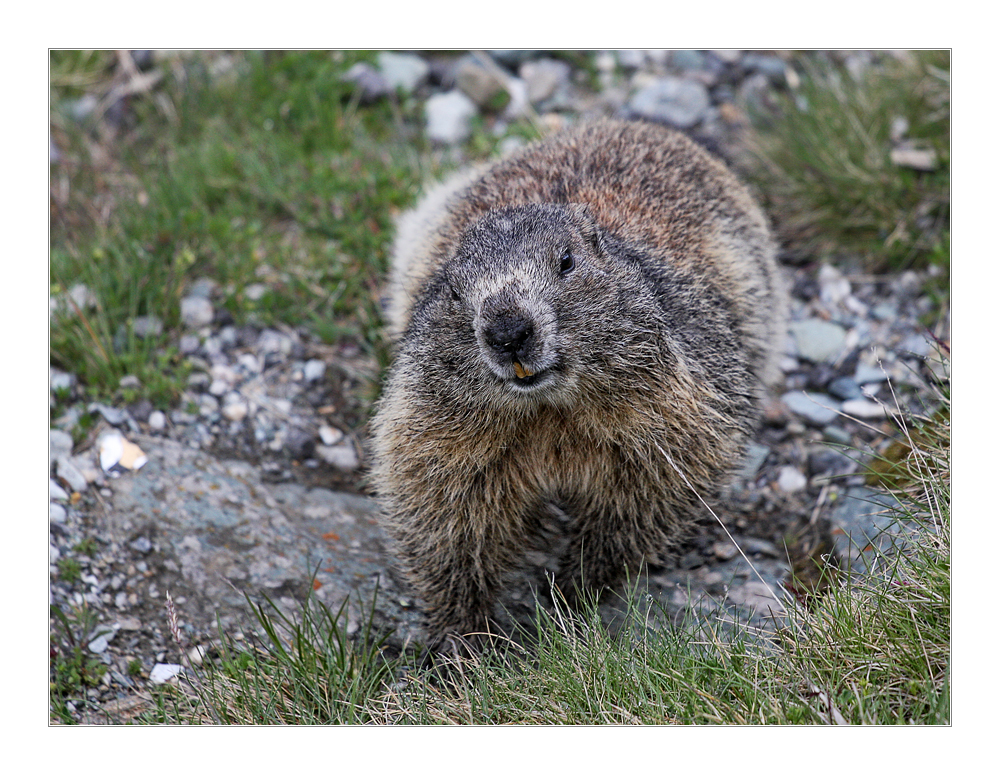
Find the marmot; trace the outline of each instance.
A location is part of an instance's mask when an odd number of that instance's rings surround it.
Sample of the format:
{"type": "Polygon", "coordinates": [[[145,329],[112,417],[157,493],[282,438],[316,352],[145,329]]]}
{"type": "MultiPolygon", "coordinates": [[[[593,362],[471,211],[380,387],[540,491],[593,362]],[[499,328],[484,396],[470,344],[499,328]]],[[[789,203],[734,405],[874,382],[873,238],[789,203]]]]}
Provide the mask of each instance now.
{"type": "Polygon", "coordinates": [[[598,592],[676,543],[733,472],[756,421],[759,395],[776,374],[777,351],[785,333],[786,297],[766,219],[747,191],[723,164],[677,131],[642,122],[603,120],[551,136],[492,164],[452,177],[401,220],[396,239],[389,315],[397,352],[373,421],[373,482],[399,558],[425,606],[433,646],[455,648],[465,636],[487,632],[494,600],[506,573],[529,547],[547,509],[554,504],[570,517],[569,549],[556,580],[562,594],[574,603],[582,592],[598,592]]]}

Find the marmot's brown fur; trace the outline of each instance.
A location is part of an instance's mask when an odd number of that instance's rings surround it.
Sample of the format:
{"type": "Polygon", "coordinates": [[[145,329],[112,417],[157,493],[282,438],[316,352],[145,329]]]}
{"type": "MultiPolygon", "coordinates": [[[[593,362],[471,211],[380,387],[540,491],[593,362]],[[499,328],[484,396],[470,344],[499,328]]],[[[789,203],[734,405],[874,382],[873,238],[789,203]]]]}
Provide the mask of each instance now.
{"type": "Polygon", "coordinates": [[[373,481],[401,561],[425,605],[434,646],[488,629],[493,602],[505,575],[531,543],[546,509],[555,504],[570,517],[569,549],[556,580],[563,594],[573,602],[583,590],[598,592],[675,542],[729,477],[756,422],[758,395],[777,372],[775,355],[784,336],[786,298],[765,219],[747,191],[722,164],[679,133],[651,124],[604,120],[552,136],[491,165],[460,174],[432,193],[399,224],[389,322],[398,339],[397,354],[375,417],[373,481]]]}

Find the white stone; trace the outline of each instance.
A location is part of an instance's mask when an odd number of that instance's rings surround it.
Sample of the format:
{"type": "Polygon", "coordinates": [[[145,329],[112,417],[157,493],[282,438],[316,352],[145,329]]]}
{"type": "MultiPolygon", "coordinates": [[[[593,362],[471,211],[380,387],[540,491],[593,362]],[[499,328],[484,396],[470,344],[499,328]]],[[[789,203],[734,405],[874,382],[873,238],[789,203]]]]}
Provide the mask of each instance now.
{"type": "Polygon", "coordinates": [[[317,430],[322,444],[328,446],[334,446],[342,440],[344,435],[343,432],[337,429],[324,425],[317,430]]]}
{"type": "Polygon", "coordinates": [[[818,275],[818,281],[820,288],[820,299],[829,304],[835,304],[845,301],[851,294],[851,284],[838,269],[825,263],[820,269],[818,275]]]}
{"type": "Polygon", "coordinates": [[[777,482],[779,487],[782,491],[790,493],[799,491],[805,488],[807,484],[807,480],[804,474],[793,466],[784,466],[781,470],[777,482]]]}
{"type": "Polygon", "coordinates": [[[238,364],[251,373],[255,374],[260,372],[261,368],[259,360],[253,355],[249,353],[243,353],[238,358],[238,364]]]}
{"type": "Polygon", "coordinates": [[[196,328],[210,324],[214,316],[214,310],[210,301],[204,297],[196,296],[189,296],[182,299],[180,303],[180,314],[182,322],[187,328],[196,328]]]}
{"type": "Polygon", "coordinates": [[[157,663],[150,673],[149,680],[152,684],[163,684],[177,677],[183,671],[183,667],[179,664],[157,663]]]}
{"type": "Polygon", "coordinates": [[[258,301],[268,292],[269,288],[266,284],[260,283],[256,283],[245,286],[244,290],[244,295],[248,301],[258,301]]]}
{"type": "Polygon", "coordinates": [[[359,462],[357,454],[350,442],[333,446],[326,446],[322,445],[317,448],[316,454],[327,463],[341,470],[350,471],[357,469],[359,462]]]}
{"type": "Polygon", "coordinates": [[[161,410],[155,410],[150,413],[148,420],[149,427],[155,431],[162,431],[166,426],[166,416],[161,410]]]}
{"type": "Polygon", "coordinates": [[[75,375],[58,370],[50,367],[50,390],[54,392],[63,390],[68,391],[75,385],[76,381],[75,375]]]}
{"type": "Polygon", "coordinates": [[[132,327],[133,334],[140,338],[155,337],[163,333],[164,326],[163,322],[158,317],[151,315],[137,317],[133,322],[132,327]]]}
{"type": "Polygon", "coordinates": [[[88,484],[87,480],[75,465],[66,457],[61,457],[57,460],[56,469],[56,475],[64,482],[75,492],[82,492],[86,491],[88,484]]]}
{"type": "Polygon", "coordinates": [[[198,645],[189,650],[188,655],[189,660],[194,666],[199,667],[203,664],[203,661],[207,651],[205,647],[201,645],[198,645]]]}
{"type": "Polygon", "coordinates": [[[303,369],[303,374],[306,381],[311,382],[316,381],[322,378],[326,369],[326,365],[324,361],[317,359],[311,359],[304,364],[303,369]]]}
{"type": "Polygon", "coordinates": [[[54,429],[50,431],[50,454],[53,460],[57,460],[62,457],[66,457],[71,454],[73,447],[73,440],[70,434],[62,430],[54,429]]]}
{"type": "Polygon", "coordinates": [[[50,521],[58,523],[64,523],[66,519],[66,511],[65,507],[57,503],[50,503],[50,521]]]}
{"type": "Polygon", "coordinates": [[[243,420],[247,416],[249,409],[247,402],[241,399],[228,403],[221,409],[221,414],[227,419],[234,422],[243,420]]]}
{"type": "Polygon", "coordinates": [[[443,144],[457,143],[467,139],[471,132],[471,119],[478,113],[475,103],[459,91],[453,90],[446,93],[432,96],[425,104],[428,139],[443,144]]]}
{"type": "Polygon", "coordinates": [[[896,414],[896,411],[887,405],[861,398],[845,401],[842,406],[842,411],[850,416],[862,419],[879,419],[896,414]]]}
{"type": "Polygon", "coordinates": [[[61,501],[65,501],[69,499],[69,494],[54,480],[50,479],[50,500],[61,501]]]}
{"type": "Polygon", "coordinates": [[[411,93],[428,74],[431,67],[417,55],[389,52],[381,52],[378,56],[378,63],[379,71],[392,89],[401,88],[404,92],[411,93]]]}

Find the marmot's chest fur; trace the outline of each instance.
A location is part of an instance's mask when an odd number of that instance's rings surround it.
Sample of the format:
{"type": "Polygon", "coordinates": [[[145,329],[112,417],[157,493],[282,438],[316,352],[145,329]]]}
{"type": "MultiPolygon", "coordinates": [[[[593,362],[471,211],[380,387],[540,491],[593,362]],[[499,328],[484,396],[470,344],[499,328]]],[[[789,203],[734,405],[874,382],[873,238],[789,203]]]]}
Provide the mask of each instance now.
{"type": "Polygon", "coordinates": [[[756,398],[776,370],[777,347],[783,336],[786,301],[765,219],[743,186],[717,161],[678,133],[648,124],[604,120],[549,138],[492,165],[461,173],[431,192],[398,226],[389,314],[398,349],[374,423],[374,482],[401,559],[427,606],[432,637],[439,641],[487,628],[495,590],[528,541],[545,501],[558,496],[571,517],[570,547],[559,582],[567,597],[614,582],[622,572],[675,541],[703,499],[714,495],[735,465],[756,419],[756,398]]]}

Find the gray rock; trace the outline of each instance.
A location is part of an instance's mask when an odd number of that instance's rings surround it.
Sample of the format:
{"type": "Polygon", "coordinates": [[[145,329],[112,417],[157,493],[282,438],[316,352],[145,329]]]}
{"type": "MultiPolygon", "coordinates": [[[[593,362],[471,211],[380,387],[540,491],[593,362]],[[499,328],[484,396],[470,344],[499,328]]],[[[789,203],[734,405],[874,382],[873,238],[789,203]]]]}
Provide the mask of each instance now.
{"type": "Polygon", "coordinates": [[[429,74],[430,68],[426,61],[417,55],[406,53],[380,52],[378,56],[378,65],[379,71],[386,81],[390,89],[400,88],[407,93],[412,92],[429,74]]]}
{"type": "Polygon", "coordinates": [[[85,492],[89,485],[88,481],[80,470],[72,463],[68,457],[59,457],[56,463],[56,476],[63,482],[74,492],[85,492]]]}
{"type": "Polygon", "coordinates": [[[865,487],[851,487],[837,503],[830,514],[831,532],[837,556],[841,558],[843,566],[858,574],[891,566],[892,555],[904,544],[904,523],[900,520],[901,513],[898,501],[886,493],[878,492],[865,487]]]}
{"type": "Polygon", "coordinates": [[[520,75],[527,85],[527,98],[533,104],[537,104],[553,96],[560,87],[565,87],[570,83],[571,71],[569,64],[561,60],[549,59],[540,59],[524,63],[519,70],[520,75]]]}
{"type": "Polygon", "coordinates": [[[270,289],[268,285],[264,283],[254,283],[247,285],[244,289],[244,294],[245,298],[251,301],[258,301],[264,297],[268,293],[270,289]]]}
{"type": "Polygon", "coordinates": [[[214,316],[213,304],[207,299],[201,296],[185,296],[180,303],[180,313],[182,324],[189,328],[198,328],[209,325],[212,321],[214,316]]]}
{"type": "Polygon", "coordinates": [[[739,477],[745,480],[751,480],[755,478],[760,468],[768,456],[770,449],[763,445],[752,442],[748,445],[745,455],[744,463],[739,473],[739,477]]]}
{"type": "Polygon", "coordinates": [[[640,117],[668,123],[683,129],[692,127],[703,119],[711,103],[708,91],[702,84],[691,80],[672,77],[666,77],[657,80],[637,92],[628,103],[629,109],[640,117]]]}
{"type": "Polygon", "coordinates": [[[313,382],[321,379],[325,373],[326,367],[325,362],[319,359],[311,359],[304,364],[303,369],[303,377],[308,382],[313,382]]]}
{"type": "Polygon", "coordinates": [[[265,329],[261,333],[257,341],[257,347],[259,351],[266,354],[271,353],[280,353],[284,355],[290,354],[293,348],[293,342],[290,337],[280,332],[270,329],[265,329]]]}
{"type": "Polygon", "coordinates": [[[392,89],[386,77],[370,64],[363,62],[358,62],[343,75],[343,80],[354,84],[359,91],[361,104],[369,104],[389,95],[392,89]]]}
{"type": "Polygon", "coordinates": [[[78,284],[70,288],[67,295],[76,305],[80,310],[87,310],[95,308],[97,304],[97,299],[95,294],[85,284],[78,284]]]}
{"type": "Polygon", "coordinates": [[[837,268],[825,263],[819,270],[817,278],[820,288],[820,299],[828,304],[837,304],[845,301],[851,294],[851,284],[837,268]]]}
{"type": "Polygon", "coordinates": [[[128,545],[133,549],[141,554],[147,554],[151,552],[153,548],[151,541],[146,536],[141,536],[128,545]]]}
{"type": "Polygon", "coordinates": [[[854,378],[857,383],[862,384],[878,383],[886,381],[888,378],[886,371],[880,365],[868,365],[859,362],[856,368],[854,378]]]}
{"type": "Polygon", "coordinates": [[[311,456],[316,446],[316,441],[313,434],[301,428],[293,427],[289,429],[285,439],[285,448],[292,457],[297,460],[301,460],[311,456]]]}
{"type": "Polygon", "coordinates": [[[518,49],[512,50],[494,50],[492,49],[487,51],[493,59],[502,64],[511,68],[515,68],[526,61],[536,58],[540,52],[533,50],[518,49]]]}
{"type": "Polygon", "coordinates": [[[52,392],[63,391],[71,391],[77,381],[75,375],[54,368],[50,368],[50,389],[52,392]]]}
{"type": "MultiPolygon", "coordinates": [[[[507,90],[510,97],[510,101],[504,109],[501,115],[506,120],[512,120],[526,116],[530,111],[530,102],[528,98],[528,88],[526,83],[520,78],[511,77],[507,82],[507,90]]],[[[504,153],[503,143],[501,143],[500,152],[504,153]]],[[[508,140],[521,138],[505,138],[508,140]]]]}
{"type": "Polygon", "coordinates": [[[477,105],[482,108],[495,108],[505,107],[510,97],[506,92],[505,83],[497,73],[497,68],[489,66],[480,60],[479,56],[465,56],[458,62],[455,71],[455,79],[456,87],[477,105]]]}
{"type": "Polygon", "coordinates": [[[833,444],[843,446],[850,446],[852,442],[851,434],[839,427],[834,425],[830,425],[823,428],[823,439],[833,444]]]}
{"type": "Polygon", "coordinates": [[[618,61],[621,67],[627,70],[637,70],[644,66],[646,59],[645,51],[634,49],[628,50],[620,50],[615,52],[618,61]]]}
{"type": "Polygon", "coordinates": [[[344,435],[343,432],[337,429],[325,425],[320,427],[318,432],[321,441],[324,445],[329,446],[335,445],[342,440],[344,435]]]}
{"type": "Polygon", "coordinates": [[[799,491],[805,488],[808,482],[804,474],[793,466],[783,466],[778,476],[777,483],[780,490],[790,493],[799,491]]]}
{"type": "Polygon", "coordinates": [[[930,354],[931,350],[931,344],[925,336],[919,333],[913,333],[906,337],[898,346],[898,351],[902,353],[924,357],[930,354]]]}
{"type": "Polygon", "coordinates": [[[844,348],[846,341],[846,332],[841,326],[821,319],[810,319],[791,323],[789,329],[796,344],[799,357],[809,360],[815,363],[833,362],[844,348]]]}
{"type": "Polygon", "coordinates": [[[840,404],[825,394],[791,391],[782,395],[782,401],[789,410],[802,419],[815,426],[824,426],[837,418],[840,404]]]}
{"type": "Polygon", "coordinates": [[[164,327],[162,320],[155,316],[151,315],[136,317],[132,325],[132,331],[135,336],[145,339],[146,338],[156,337],[162,334],[164,327]]]}
{"type": "Polygon", "coordinates": [[[670,61],[673,66],[682,70],[700,70],[704,69],[706,62],[706,57],[701,51],[695,50],[673,50],[670,55],[670,61]]]}
{"type": "Polygon", "coordinates": [[[862,398],[845,401],[842,406],[842,411],[850,416],[862,419],[881,419],[896,414],[896,410],[886,405],[882,404],[862,398]]]}
{"type": "Polygon", "coordinates": [[[165,429],[166,425],[166,415],[161,411],[155,410],[149,415],[148,423],[151,429],[155,431],[161,431],[165,429]]]}
{"type": "Polygon", "coordinates": [[[50,500],[57,501],[64,501],[69,500],[69,494],[54,480],[50,478],[49,492],[50,500]]]}
{"type": "Polygon", "coordinates": [[[316,455],[325,462],[339,469],[346,471],[351,471],[358,468],[359,462],[357,454],[352,444],[346,442],[333,446],[328,446],[322,445],[316,448],[316,455]]]}
{"type": "Polygon", "coordinates": [[[134,375],[124,375],[119,382],[119,387],[123,389],[132,389],[136,390],[141,388],[142,384],[138,377],[134,375]]]}
{"type": "Polygon", "coordinates": [[[446,93],[432,96],[425,104],[425,112],[427,124],[427,137],[434,142],[444,144],[454,144],[467,139],[471,133],[471,120],[477,113],[476,104],[457,89],[446,93]]]}
{"type": "Polygon", "coordinates": [[[772,542],[766,540],[753,537],[738,537],[737,541],[741,549],[747,554],[759,554],[772,557],[779,557],[780,553],[776,547],[772,542]]]}
{"type": "Polygon", "coordinates": [[[872,317],[879,321],[886,321],[895,319],[898,315],[898,311],[896,305],[891,300],[878,303],[872,307],[871,312],[872,317]]]}
{"type": "Polygon", "coordinates": [[[773,83],[777,85],[783,85],[786,80],[786,65],[784,61],[778,57],[771,55],[766,55],[754,53],[749,53],[743,56],[742,64],[745,68],[751,71],[763,74],[773,83]]]}
{"type": "Polygon", "coordinates": [[[62,524],[66,522],[67,514],[65,507],[57,503],[50,503],[50,521],[62,524]]]}
{"type": "Polygon", "coordinates": [[[827,386],[827,391],[837,398],[845,401],[862,397],[862,393],[860,385],[853,379],[845,376],[833,379],[827,386]]]}
{"type": "Polygon", "coordinates": [[[181,354],[188,355],[198,351],[201,346],[201,342],[198,336],[191,334],[184,334],[179,341],[179,349],[181,354]]]}
{"type": "Polygon", "coordinates": [[[233,422],[238,422],[244,419],[249,413],[249,407],[246,401],[241,398],[237,395],[235,399],[229,398],[221,410],[222,416],[233,422]]]}
{"type": "Polygon", "coordinates": [[[54,462],[62,457],[66,457],[71,455],[74,444],[72,436],[68,433],[64,431],[53,428],[50,432],[50,456],[54,462]]]}
{"type": "Polygon", "coordinates": [[[180,675],[183,670],[182,666],[178,664],[157,663],[151,671],[149,677],[150,684],[164,684],[180,675]]]}
{"type": "Polygon", "coordinates": [[[210,299],[218,285],[216,281],[210,278],[200,278],[192,283],[188,290],[188,296],[210,299]]]}
{"type": "Polygon", "coordinates": [[[99,413],[105,421],[112,425],[117,426],[126,423],[128,419],[128,412],[122,409],[111,407],[96,402],[88,405],[88,411],[91,413],[99,413]]]}

